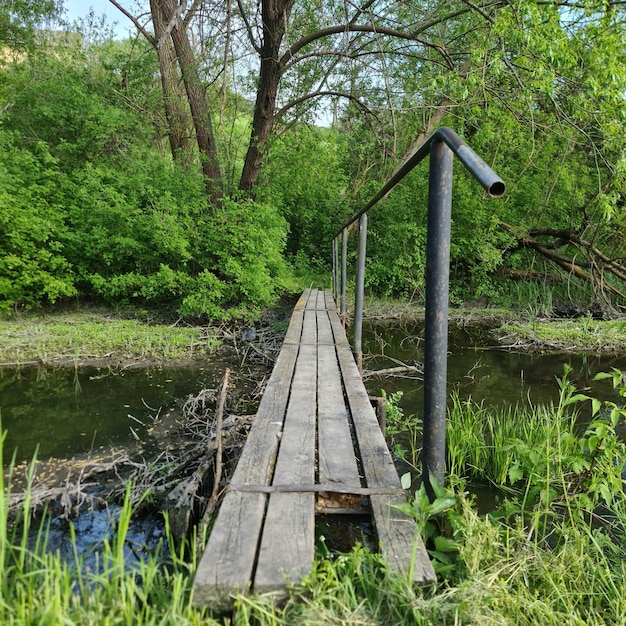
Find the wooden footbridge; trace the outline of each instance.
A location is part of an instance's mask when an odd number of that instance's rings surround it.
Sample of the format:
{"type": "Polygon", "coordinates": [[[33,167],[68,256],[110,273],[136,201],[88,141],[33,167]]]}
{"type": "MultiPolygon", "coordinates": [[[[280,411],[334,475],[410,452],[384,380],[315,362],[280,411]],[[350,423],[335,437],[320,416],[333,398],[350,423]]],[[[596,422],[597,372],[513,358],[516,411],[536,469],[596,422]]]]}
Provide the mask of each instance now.
{"type": "Polygon", "coordinates": [[[358,220],[360,237],[355,285],[355,355],[360,361],[367,220],[367,212],[388,194],[417,164],[430,155],[427,240],[422,475],[428,491],[432,478],[441,485],[444,479],[445,449],[447,328],[453,156],[457,157],[492,198],[499,197],[506,191],[504,183],[479,156],[449,128],[440,128],[410,155],[369,203],[347,220],[333,240],[333,296],[326,291],[306,290],[294,309],[289,328],[239,462],[221,506],[194,581],[195,603],[216,606],[227,604],[234,593],[245,591],[282,593],[287,585],[301,581],[311,569],[314,557],[315,517],[329,511],[367,511],[373,522],[379,547],[390,567],[409,576],[416,585],[435,582],[434,570],[413,521],[394,507],[407,500],[336,311],[335,298],[339,299],[342,314],[346,312],[347,236],[358,220]]]}
{"type": "Polygon", "coordinates": [[[300,582],[311,570],[314,557],[315,517],[330,512],[369,512],[374,525],[378,544],[390,567],[411,577],[417,585],[435,582],[434,571],[413,520],[393,507],[406,501],[394,464],[349,346],[331,293],[319,290],[305,290],[295,307],[288,330],[238,464],[224,498],[196,573],[194,584],[194,603],[223,607],[236,592],[283,593],[287,585],[300,582]]]}

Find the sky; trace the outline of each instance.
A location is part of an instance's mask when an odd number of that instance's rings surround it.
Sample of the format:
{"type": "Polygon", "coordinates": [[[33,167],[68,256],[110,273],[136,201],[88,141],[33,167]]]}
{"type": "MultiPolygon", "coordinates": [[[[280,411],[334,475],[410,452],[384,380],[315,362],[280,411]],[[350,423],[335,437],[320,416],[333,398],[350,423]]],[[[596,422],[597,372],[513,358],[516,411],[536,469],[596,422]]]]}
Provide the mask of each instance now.
{"type": "MultiPolygon", "coordinates": [[[[127,30],[132,26],[130,21],[116,8],[107,0],[64,0],[63,3],[67,13],[67,19],[71,22],[85,17],[92,8],[97,17],[105,15],[109,24],[117,23],[114,30],[117,35],[124,36],[127,34],[127,30]]],[[[128,0],[122,0],[121,5],[130,7],[133,3],[128,0]]]]}

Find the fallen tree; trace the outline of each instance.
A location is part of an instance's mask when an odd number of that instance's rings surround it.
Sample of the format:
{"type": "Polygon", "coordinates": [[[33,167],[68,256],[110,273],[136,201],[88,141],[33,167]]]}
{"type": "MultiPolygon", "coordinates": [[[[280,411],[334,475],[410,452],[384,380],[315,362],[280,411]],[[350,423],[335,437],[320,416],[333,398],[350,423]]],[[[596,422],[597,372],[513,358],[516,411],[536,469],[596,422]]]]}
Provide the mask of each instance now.
{"type": "Polygon", "coordinates": [[[516,246],[508,250],[527,248],[533,250],[549,261],[568,273],[592,285],[596,298],[611,308],[617,306],[623,309],[626,305],[626,288],[621,288],[615,285],[626,284],[626,262],[618,258],[612,258],[591,241],[584,239],[579,231],[574,229],[534,228],[525,231],[499,220],[499,226],[516,237],[516,246]]]}

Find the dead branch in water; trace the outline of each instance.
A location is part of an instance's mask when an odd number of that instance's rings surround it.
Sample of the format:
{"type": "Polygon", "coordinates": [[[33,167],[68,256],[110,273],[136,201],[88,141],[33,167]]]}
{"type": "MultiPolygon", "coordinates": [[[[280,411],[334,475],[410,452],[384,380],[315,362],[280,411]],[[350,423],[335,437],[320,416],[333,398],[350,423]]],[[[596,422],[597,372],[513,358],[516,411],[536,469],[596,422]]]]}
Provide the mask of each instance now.
{"type": "Polygon", "coordinates": [[[172,491],[166,496],[166,508],[172,534],[176,542],[180,542],[188,533],[194,518],[199,518],[202,514],[202,504],[205,499],[205,486],[209,481],[213,483],[212,493],[204,510],[212,511],[217,503],[222,472],[223,429],[223,418],[230,372],[227,367],[218,391],[218,404],[211,434],[194,449],[200,453],[200,464],[190,477],[178,483],[172,491]],[[214,467],[213,477],[209,477],[209,471],[214,467]]]}
{"type": "Polygon", "coordinates": [[[205,513],[212,513],[217,503],[222,473],[222,466],[223,460],[222,456],[223,452],[222,426],[224,409],[230,371],[227,367],[223,378],[218,396],[218,406],[216,416],[216,439],[217,443],[216,450],[216,466],[214,478],[214,482],[212,494],[207,506],[205,513]]]}

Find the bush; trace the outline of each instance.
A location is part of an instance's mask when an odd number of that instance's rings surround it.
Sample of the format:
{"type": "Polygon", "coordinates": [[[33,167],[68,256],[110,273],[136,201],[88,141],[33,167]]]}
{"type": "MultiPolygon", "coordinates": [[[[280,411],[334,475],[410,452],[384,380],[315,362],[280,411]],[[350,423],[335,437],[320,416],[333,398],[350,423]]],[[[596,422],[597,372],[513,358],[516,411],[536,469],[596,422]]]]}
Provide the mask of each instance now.
{"type": "Polygon", "coordinates": [[[55,191],[62,177],[56,168],[56,163],[44,144],[36,144],[32,152],[19,148],[17,137],[10,133],[0,133],[0,310],[8,310],[15,307],[37,305],[75,295],[74,277],[71,265],[65,257],[59,243],[59,237],[64,225],[62,208],[54,202],[55,191]]]}

